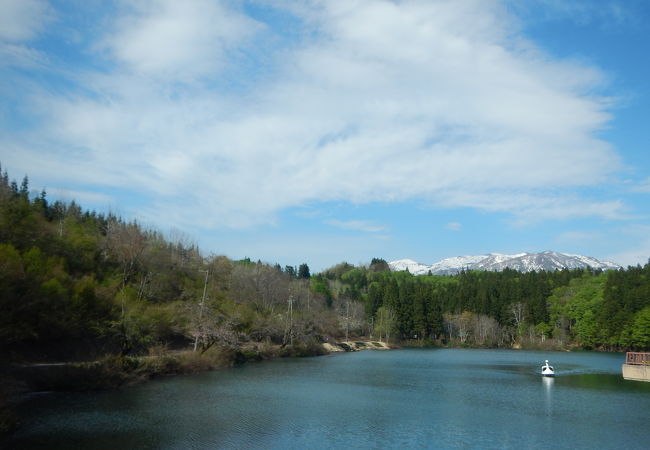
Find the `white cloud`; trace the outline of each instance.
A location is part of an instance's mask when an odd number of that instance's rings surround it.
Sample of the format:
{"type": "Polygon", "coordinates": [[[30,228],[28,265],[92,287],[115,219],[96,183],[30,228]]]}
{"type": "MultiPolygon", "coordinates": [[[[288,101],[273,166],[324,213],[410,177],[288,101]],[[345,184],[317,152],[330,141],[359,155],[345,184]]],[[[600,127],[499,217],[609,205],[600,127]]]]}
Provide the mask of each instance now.
{"type": "Polygon", "coordinates": [[[462,227],[462,224],[458,222],[450,222],[444,227],[448,230],[455,231],[460,231],[462,227]]]}
{"type": "Polygon", "coordinates": [[[93,192],[78,190],[72,190],[56,188],[46,190],[48,198],[58,199],[67,202],[74,201],[78,204],[88,207],[88,205],[100,205],[109,206],[114,203],[114,199],[110,196],[100,192],[93,192]]]}
{"type": "Polygon", "coordinates": [[[24,68],[41,68],[45,58],[43,54],[29,46],[29,42],[40,34],[44,29],[45,25],[53,20],[52,12],[45,1],[39,0],[0,0],[0,68],[12,66],[24,68]]]}
{"type": "Polygon", "coordinates": [[[598,232],[580,231],[566,231],[561,233],[557,236],[556,241],[564,244],[567,243],[571,244],[577,242],[593,242],[602,241],[603,237],[602,233],[598,232]]]}
{"type": "Polygon", "coordinates": [[[631,191],[633,192],[642,193],[650,193],[650,177],[647,177],[647,178],[636,184],[631,187],[631,191]]]}
{"type": "Polygon", "coordinates": [[[23,45],[18,45],[2,42],[0,42],[0,67],[5,66],[12,66],[26,68],[36,68],[43,65],[44,61],[44,55],[41,53],[33,49],[23,45]]]}
{"type": "Polygon", "coordinates": [[[49,9],[47,3],[42,0],[0,0],[0,40],[11,42],[20,42],[29,40],[35,37],[43,29],[44,25],[49,18],[49,9]]]}
{"type": "Polygon", "coordinates": [[[262,56],[254,51],[276,31],[272,22],[263,26],[226,2],[159,0],[121,7],[113,31],[97,44],[116,65],[112,72],[82,74],[85,91],[72,96],[39,95],[37,109],[48,121],[37,133],[49,154],[31,155],[45,165],[57,164],[61,176],[92,178],[97,185],[128,187],[151,196],[150,207],[138,211],[150,220],[164,220],[180,227],[199,221],[202,225],[239,227],[272,221],[280,210],[320,201],[378,202],[425,199],[435,205],[507,212],[521,220],[596,216],[610,218],[623,216],[620,202],[593,202],[570,194],[575,187],[592,186],[607,180],[619,165],[616,153],[594,135],[608,122],[607,102],[591,94],[603,77],[592,68],[550,58],[518,35],[518,26],[497,1],[387,1],[313,2],[276,6],[286,15],[288,8],[314,31],[290,48],[277,48],[262,56]],[[269,74],[259,78],[238,66],[244,54],[254,59],[247,65],[269,74]],[[242,86],[229,89],[237,74],[243,76],[242,86]]]}
{"type": "Polygon", "coordinates": [[[619,220],[631,218],[624,204],[620,201],[595,201],[569,194],[560,194],[556,190],[542,191],[519,189],[487,189],[483,191],[473,188],[463,190],[458,189],[444,191],[437,200],[439,204],[449,207],[468,207],[493,212],[504,212],[509,214],[513,217],[515,225],[522,226],[549,220],[561,220],[591,217],[599,217],[608,219],[619,220]]]}
{"type": "Polygon", "coordinates": [[[240,13],[226,6],[226,2],[205,0],[147,0],[138,2],[124,1],[114,31],[105,38],[101,45],[110,51],[112,55],[130,71],[150,77],[187,81],[197,77],[206,76],[219,70],[227,63],[228,52],[243,40],[260,28],[259,24],[240,13]]]}

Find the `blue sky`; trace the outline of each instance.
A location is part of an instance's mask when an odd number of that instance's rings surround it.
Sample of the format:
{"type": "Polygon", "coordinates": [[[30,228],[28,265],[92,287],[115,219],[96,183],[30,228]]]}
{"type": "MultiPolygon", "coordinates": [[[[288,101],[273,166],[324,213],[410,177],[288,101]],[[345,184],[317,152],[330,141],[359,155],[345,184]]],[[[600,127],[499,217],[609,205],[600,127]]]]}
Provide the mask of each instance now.
{"type": "Polygon", "coordinates": [[[647,1],[475,0],[423,1],[353,0],[340,1],[219,0],[66,1],[0,0],[0,163],[17,180],[28,173],[32,189],[46,188],[50,199],[75,200],[89,209],[114,212],[175,237],[181,235],[199,244],[204,252],[295,266],[306,261],[315,272],[339,262],[368,263],[372,257],[409,258],[428,264],[447,257],[472,254],[533,252],[551,250],[588,255],[626,265],[645,263],[650,256],[650,63],[650,5],[647,1]]]}

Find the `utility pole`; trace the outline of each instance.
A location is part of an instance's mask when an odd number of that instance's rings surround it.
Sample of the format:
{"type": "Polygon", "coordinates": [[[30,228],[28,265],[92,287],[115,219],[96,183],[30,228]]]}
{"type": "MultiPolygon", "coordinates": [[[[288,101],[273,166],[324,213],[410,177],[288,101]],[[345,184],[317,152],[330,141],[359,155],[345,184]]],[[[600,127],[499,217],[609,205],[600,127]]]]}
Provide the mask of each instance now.
{"type": "Polygon", "coordinates": [[[205,272],[205,278],[203,292],[201,301],[200,305],[199,318],[199,328],[195,337],[194,348],[194,352],[196,352],[198,344],[199,336],[199,332],[201,325],[201,321],[203,313],[207,288],[208,278],[209,274],[209,270],[198,270],[201,272],[205,272]]]}
{"type": "Polygon", "coordinates": [[[293,301],[293,297],[289,295],[288,304],[289,324],[289,331],[290,345],[293,346],[293,328],[292,321],[293,301]]]}
{"type": "Polygon", "coordinates": [[[346,303],[346,341],[348,341],[349,329],[349,300],[347,300],[346,303]]]}
{"type": "Polygon", "coordinates": [[[310,282],[308,279],[307,292],[307,309],[309,312],[310,308],[310,282]]]}

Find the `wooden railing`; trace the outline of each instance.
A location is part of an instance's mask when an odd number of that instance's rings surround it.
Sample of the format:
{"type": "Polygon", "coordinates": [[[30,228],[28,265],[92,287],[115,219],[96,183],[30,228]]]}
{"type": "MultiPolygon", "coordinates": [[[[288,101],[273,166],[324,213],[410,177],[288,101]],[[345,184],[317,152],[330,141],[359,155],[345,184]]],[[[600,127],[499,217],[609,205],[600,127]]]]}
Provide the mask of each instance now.
{"type": "Polygon", "coordinates": [[[650,353],[632,352],[626,352],[626,364],[639,365],[650,365],[650,353]]]}

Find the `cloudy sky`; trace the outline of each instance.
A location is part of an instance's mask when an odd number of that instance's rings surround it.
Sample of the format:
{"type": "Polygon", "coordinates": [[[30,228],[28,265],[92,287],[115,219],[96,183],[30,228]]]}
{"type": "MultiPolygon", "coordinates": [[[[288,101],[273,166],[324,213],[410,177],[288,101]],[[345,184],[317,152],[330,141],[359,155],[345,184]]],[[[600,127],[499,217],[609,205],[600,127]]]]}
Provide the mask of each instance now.
{"type": "Polygon", "coordinates": [[[0,164],[17,180],[29,174],[32,189],[46,188],[50,199],[75,200],[90,210],[112,211],[166,233],[185,233],[207,253],[296,265],[306,261],[316,271],[345,260],[356,265],[374,258],[411,258],[427,264],[456,255],[553,250],[584,254],[626,265],[646,262],[650,256],[650,75],[650,4],[643,0],[402,0],[289,1],[271,0],[152,0],[130,1],[77,0],[0,0],[0,164]]]}

